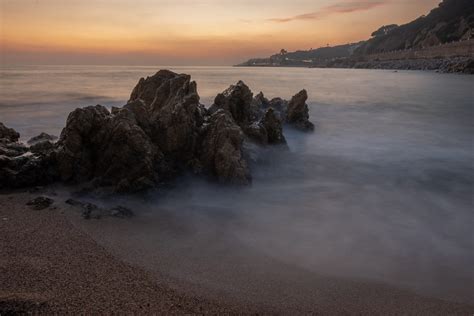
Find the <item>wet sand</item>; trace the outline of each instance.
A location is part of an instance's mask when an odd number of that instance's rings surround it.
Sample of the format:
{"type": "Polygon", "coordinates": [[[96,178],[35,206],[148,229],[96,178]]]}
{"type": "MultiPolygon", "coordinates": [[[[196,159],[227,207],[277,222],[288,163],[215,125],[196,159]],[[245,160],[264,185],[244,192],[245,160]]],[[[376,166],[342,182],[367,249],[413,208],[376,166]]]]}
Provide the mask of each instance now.
{"type": "MultiPolygon", "coordinates": [[[[143,270],[140,259],[123,261],[114,247],[103,247],[108,243],[99,240],[100,244],[90,237],[100,234],[102,224],[105,236],[112,227],[122,230],[126,240],[128,220],[111,219],[71,223],[71,215],[77,218],[77,211],[64,203],[64,198],[51,196],[56,201],[51,208],[38,211],[25,206],[27,201],[40,195],[39,193],[0,193],[0,315],[9,312],[67,313],[184,314],[247,314],[256,313],[345,315],[349,314],[420,315],[473,315],[474,306],[425,297],[384,285],[361,281],[321,277],[305,280],[308,276],[302,271],[293,271],[287,281],[264,282],[268,273],[277,275],[283,267],[270,267],[271,261],[261,260],[262,269],[268,268],[261,280],[253,274],[249,274],[248,281],[249,291],[222,290],[217,291],[186,281],[189,271],[184,271],[180,282],[160,275],[160,268],[143,270]],[[255,287],[260,287],[262,295],[256,296],[251,293],[255,287]],[[305,287],[309,281],[313,287],[305,287]]],[[[227,279],[223,284],[227,284],[229,289],[240,286],[240,280],[227,279]]],[[[228,277],[223,270],[210,273],[222,273],[223,278],[228,277]]]]}

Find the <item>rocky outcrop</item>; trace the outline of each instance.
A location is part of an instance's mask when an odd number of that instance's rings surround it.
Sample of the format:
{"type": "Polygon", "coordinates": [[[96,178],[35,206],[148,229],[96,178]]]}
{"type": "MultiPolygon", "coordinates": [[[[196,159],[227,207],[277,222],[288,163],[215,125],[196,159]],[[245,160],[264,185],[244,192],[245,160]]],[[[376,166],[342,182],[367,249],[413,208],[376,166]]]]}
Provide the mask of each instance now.
{"type": "Polygon", "coordinates": [[[283,134],[281,120],[277,116],[274,109],[271,106],[266,112],[264,116],[261,121],[261,125],[263,126],[266,131],[267,135],[267,142],[270,144],[286,144],[285,138],[283,134]]]}
{"type": "MultiPolygon", "coordinates": [[[[77,109],[69,114],[66,125],[56,143],[53,136],[43,133],[29,140],[29,147],[18,142],[19,134],[1,124],[0,129],[0,187],[23,187],[49,183],[58,180],[68,183],[87,183],[88,189],[105,188],[107,192],[136,192],[153,188],[187,170],[200,174],[208,175],[221,183],[246,184],[251,183],[251,173],[245,143],[263,146],[286,144],[282,126],[284,122],[305,130],[309,130],[307,95],[300,93],[289,102],[278,98],[267,100],[262,93],[253,98],[253,94],[247,85],[241,81],[219,94],[209,110],[199,103],[196,84],[188,75],[163,70],[150,77],[140,79],[133,91],[127,104],[122,107],[113,107],[110,111],[102,105],[89,106],[77,109]]],[[[94,210],[90,210],[87,216],[93,216],[94,210]]]]}
{"type": "Polygon", "coordinates": [[[196,84],[189,75],[182,74],[178,74],[165,70],[161,70],[156,75],[144,79],[142,78],[132,92],[129,102],[139,101],[143,102],[143,106],[135,104],[133,107],[140,115],[139,125],[151,136],[154,143],[156,143],[162,151],[173,158],[172,161],[186,162],[190,159],[195,149],[199,135],[199,131],[204,119],[203,115],[205,111],[204,107],[200,105],[196,84]],[[143,116],[148,115],[148,120],[143,116]]]}
{"type": "Polygon", "coordinates": [[[3,123],[0,122],[0,141],[5,142],[15,142],[19,140],[20,134],[13,129],[11,128],[6,127],[3,123]]]}
{"type": "Polygon", "coordinates": [[[261,118],[261,122],[265,127],[268,135],[268,128],[269,128],[275,131],[273,139],[268,142],[271,143],[281,143],[285,141],[275,141],[279,139],[285,140],[280,131],[281,129],[281,124],[277,121],[291,125],[295,128],[304,131],[314,131],[314,125],[309,120],[309,109],[306,103],[307,98],[308,98],[306,90],[302,90],[295,95],[294,95],[289,102],[280,98],[275,98],[268,100],[261,91],[252,101],[252,108],[257,117],[261,118]],[[268,123],[264,124],[264,119],[272,123],[268,123]],[[271,109],[270,113],[267,112],[271,109]]]}
{"type": "Polygon", "coordinates": [[[237,184],[248,184],[251,180],[250,172],[247,161],[244,158],[242,146],[244,139],[244,135],[241,129],[236,123],[229,113],[221,109],[219,109],[210,116],[209,121],[204,130],[203,139],[199,159],[204,169],[217,178],[219,182],[237,184]]]}
{"type": "Polygon", "coordinates": [[[243,127],[247,126],[256,118],[252,116],[251,105],[253,99],[253,95],[251,91],[247,85],[240,80],[236,85],[232,85],[227,89],[223,92],[217,95],[214,101],[214,104],[209,108],[210,113],[213,113],[219,109],[222,109],[230,113],[232,117],[239,126],[243,127]]]}
{"type": "Polygon", "coordinates": [[[287,122],[292,125],[296,128],[305,131],[310,131],[314,130],[314,126],[309,120],[309,111],[308,106],[306,103],[307,98],[308,98],[306,90],[302,90],[298,93],[292,97],[288,104],[287,117],[287,122]]]}
{"type": "Polygon", "coordinates": [[[140,80],[132,93],[128,104],[121,108],[114,108],[111,114],[105,107],[99,105],[75,110],[69,117],[60,139],[60,173],[63,180],[78,182],[86,180],[94,180],[94,184],[100,186],[114,186],[114,190],[121,192],[140,191],[151,187],[171,177],[190,161],[193,157],[203,119],[195,82],[190,82],[190,76],[177,74],[167,71],[160,71],[156,75],[140,80]]]}
{"type": "Polygon", "coordinates": [[[54,153],[52,148],[48,149],[37,147],[32,151],[23,144],[18,142],[20,136],[17,132],[10,128],[5,127],[1,122],[0,125],[0,188],[15,188],[45,184],[56,180],[57,174],[54,164],[54,153]]]}

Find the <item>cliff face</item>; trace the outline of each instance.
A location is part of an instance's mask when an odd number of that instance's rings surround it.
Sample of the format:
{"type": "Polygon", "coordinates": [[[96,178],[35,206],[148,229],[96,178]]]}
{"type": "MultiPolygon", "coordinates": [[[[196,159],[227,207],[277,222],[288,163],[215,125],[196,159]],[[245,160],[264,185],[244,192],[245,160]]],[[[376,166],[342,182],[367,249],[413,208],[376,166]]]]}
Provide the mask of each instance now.
{"type": "Polygon", "coordinates": [[[415,49],[432,46],[454,41],[469,39],[472,35],[474,27],[474,1],[470,0],[443,0],[437,8],[433,9],[428,15],[421,17],[407,24],[399,26],[391,25],[382,31],[377,31],[372,34],[374,37],[367,41],[355,50],[354,54],[359,56],[364,55],[406,49],[415,49]]]}

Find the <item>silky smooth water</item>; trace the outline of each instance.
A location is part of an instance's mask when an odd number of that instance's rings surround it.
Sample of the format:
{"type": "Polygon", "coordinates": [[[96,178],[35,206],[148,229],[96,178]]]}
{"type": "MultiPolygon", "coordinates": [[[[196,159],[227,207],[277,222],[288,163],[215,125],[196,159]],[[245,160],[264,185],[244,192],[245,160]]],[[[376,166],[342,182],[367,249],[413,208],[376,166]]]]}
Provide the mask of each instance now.
{"type": "MultiPolygon", "coordinates": [[[[98,241],[129,261],[172,278],[187,280],[208,288],[263,297],[273,286],[266,290],[264,283],[291,284],[295,287],[309,288],[288,271],[303,271],[306,276],[318,275],[371,280],[415,291],[420,294],[473,303],[474,281],[472,270],[474,266],[474,147],[474,76],[437,74],[429,72],[282,68],[166,67],[174,71],[191,74],[197,84],[202,104],[211,105],[214,95],[241,79],[256,93],[263,91],[267,97],[289,98],[304,87],[308,92],[311,120],[317,125],[314,133],[306,134],[289,129],[284,130],[290,150],[268,149],[261,152],[261,162],[252,166],[253,185],[245,188],[227,188],[189,177],[180,178],[174,187],[147,201],[124,200],[120,202],[134,208],[138,218],[127,222],[108,220],[83,224],[98,241]]],[[[0,121],[18,130],[24,140],[43,131],[59,135],[69,112],[77,107],[100,103],[107,106],[123,105],[140,77],[153,74],[161,67],[24,66],[2,68],[0,75],[0,121]]],[[[286,293],[288,300],[297,295],[298,291],[286,293]]]]}

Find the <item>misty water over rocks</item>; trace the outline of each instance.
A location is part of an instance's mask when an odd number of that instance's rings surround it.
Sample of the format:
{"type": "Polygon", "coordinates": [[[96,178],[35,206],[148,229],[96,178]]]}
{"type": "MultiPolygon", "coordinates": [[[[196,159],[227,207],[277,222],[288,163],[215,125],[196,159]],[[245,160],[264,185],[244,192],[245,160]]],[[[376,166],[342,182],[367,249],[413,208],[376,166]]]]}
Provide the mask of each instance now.
{"type": "MultiPolygon", "coordinates": [[[[425,295],[473,303],[474,279],[471,269],[474,264],[473,212],[474,160],[473,138],[474,132],[473,77],[459,75],[442,75],[426,72],[400,72],[364,70],[201,67],[170,67],[173,71],[190,74],[197,82],[202,104],[210,105],[216,94],[239,80],[245,81],[254,92],[263,91],[267,97],[280,96],[287,99],[304,87],[309,93],[310,119],[317,126],[313,135],[286,128],[284,132],[290,150],[261,149],[259,166],[253,166],[253,186],[243,188],[223,187],[190,177],[183,177],[171,188],[148,200],[126,199],[123,204],[133,209],[138,216],[126,222],[110,219],[88,222],[76,221],[103,245],[124,259],[173,280],[192,283],[199,290],[223,292],[250,300],[258,298],[267,303],[283,295],[291,302],[314,299],[326,277],[360,279],[393,285],[425,295]]],[[[27,66],[1,69],[0,120],[19,131],[24,141],[44,131],[58,136],[69,112],[76,107],[99,103],[109,107],[124,104],[137,79],[164,67],[146,67],[27,66]]]]}

